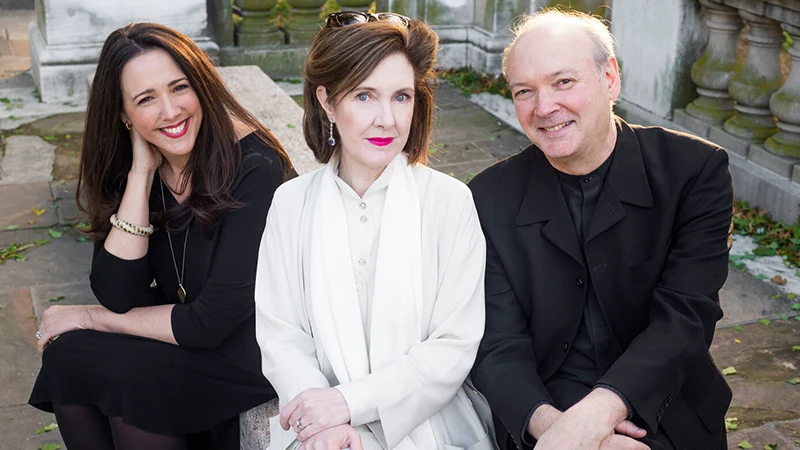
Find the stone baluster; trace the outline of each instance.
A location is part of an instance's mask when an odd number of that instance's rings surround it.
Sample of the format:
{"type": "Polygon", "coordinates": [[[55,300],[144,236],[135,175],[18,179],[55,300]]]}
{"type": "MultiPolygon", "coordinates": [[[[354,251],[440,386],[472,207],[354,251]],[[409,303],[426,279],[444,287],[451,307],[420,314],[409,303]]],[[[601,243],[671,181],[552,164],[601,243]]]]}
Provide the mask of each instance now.
{"type": "Polygon", "coordinates": [[[731,135],[753,142],[761,142],[778,131],[775,125],[776,121],[769,109],[770,96],[783,85],[784,78],[780,70],[780,58],[781,46],[784,40],[780,27],[776,21],[759,16],[740,9],[739,14],[750,27],[746,37],[749,47],[748,55],[741,70],[732,77],[729,87],[729,92],[736,102],[734,115],[724,123],[724,130],[731,135]]]}
{"type": "MultiPolygon", "coordinates": [[[[359,11],[366,12],[373,0],[338,0],[339,5],[340,3],[342,11],[359,11]]],[[[383,5],[378,4],[377,7],[381,7],[383,5]]],[[[377,12],[386,12],[381,10],[380,10],[377,12]]]]}
{"type": "Polygon", "coordinates": [[[271,10],[277,2],[276,0],[235,0],[236,6],[240,8],[243,19],[235,28],[236,45],[242,47],[268,47],[281,46],[285,44],[286,40],[285,33],[272,23],[270,15],[271,10]]]}
{"type": "Polygon", "coordinates": [[[310,45],[323,23],[319,16],[321,12],[321,8],[326,0],[287,0],[292,8],[292,13],[288,26],[290,44],[310,45]]]}
{"type": "Polygon", "coordinates": [[[734,101],[727,90],[732,77],[739,71],[743,63],[737,52],[738,36],[742,26],[738,13],[735,9],[706,0],[699,0],[700,4],[706,8],[707,15],[706,23],[709,33],[708,43],[701,57],[692,65],[691,72],[692,81],[696,84],[699,97],[686,106],[686,113],[709,124],[721,125],[735,113],[734,101]]]}
{"type": "Polygon", "coordinates": [[[764,145],[770,152],[794,159],[800,159],[800,28],[783,23],[782,28],[793,38],[793,44],[788,50],[791,60],[791,71],[784,85],[770,97],[770,110],[778,119],[777,125],[778,133],[767,139],[764,145]]]}

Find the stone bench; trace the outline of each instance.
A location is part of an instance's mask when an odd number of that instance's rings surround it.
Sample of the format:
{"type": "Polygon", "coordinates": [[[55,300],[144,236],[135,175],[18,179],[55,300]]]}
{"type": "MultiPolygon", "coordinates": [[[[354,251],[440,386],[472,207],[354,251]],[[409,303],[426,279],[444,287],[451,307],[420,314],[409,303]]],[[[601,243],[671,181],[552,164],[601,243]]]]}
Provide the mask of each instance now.
{"type": "MultiPolygon", "coordinates": [[[[302,131],[303,111],[294,100],[256,66],[232,66],[218,68],[219,73],[236,99],[264,125],[272,131],[282,144],[289,156],[298,174],[303,174],[321,167],[306,144],[302,131]]],[[[265,450],[269,445],[269,418],[279,414],[277,399],[240,414],[240,449],[245,450],[265,450]]]]}

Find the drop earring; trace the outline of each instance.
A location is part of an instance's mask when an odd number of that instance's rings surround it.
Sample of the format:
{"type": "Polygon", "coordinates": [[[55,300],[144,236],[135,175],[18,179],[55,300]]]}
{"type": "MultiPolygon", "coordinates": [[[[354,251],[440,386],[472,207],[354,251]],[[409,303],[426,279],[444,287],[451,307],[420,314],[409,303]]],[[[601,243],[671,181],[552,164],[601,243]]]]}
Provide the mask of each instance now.
{"type": "Polygon", "coordinates": [[[334,123],[333,121],[329,119],[330,124],[329,133],[328,144],[332,147],[336,145],[336,142],[333,133],[333,129],[334,123]]]}

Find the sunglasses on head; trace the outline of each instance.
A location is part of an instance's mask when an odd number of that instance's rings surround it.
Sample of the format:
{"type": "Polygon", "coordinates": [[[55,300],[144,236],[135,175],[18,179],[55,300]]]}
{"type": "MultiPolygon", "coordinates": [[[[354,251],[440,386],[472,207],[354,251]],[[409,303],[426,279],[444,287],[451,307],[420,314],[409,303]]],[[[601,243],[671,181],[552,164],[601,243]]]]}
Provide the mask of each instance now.
{"type": "Polygon", "coordinates": [[[363,12],[353,11],[347,11],[343,12],[337,12],[328,15],[326,26],[331,27],[340,27],[359,23],[363,23],[379,21],[393,22],[408,27],[410,19],[402,15],[391,13],[386,13],[368,14],[363,12]]]}

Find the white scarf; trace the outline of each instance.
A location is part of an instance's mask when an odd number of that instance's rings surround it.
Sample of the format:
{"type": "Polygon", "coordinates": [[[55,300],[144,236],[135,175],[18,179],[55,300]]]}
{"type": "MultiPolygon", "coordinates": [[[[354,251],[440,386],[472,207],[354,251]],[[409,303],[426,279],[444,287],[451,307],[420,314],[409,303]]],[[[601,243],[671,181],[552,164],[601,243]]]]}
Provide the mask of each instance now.
{"type": "MultiPolygon", "coordinates": [[[[310,303],[313,310],[317,334],[338,381],[343,384],[364,378],[372,371],[377,371],[395,361],[423,340],[421,319],[422,307],[422,251],[420,207],[417,186],[405,154],[401,153],[390,162],[392,173],[385,199],[377,255],[369,350],[368,354],[352,262],[343,200],[335,179],[335,161],[330,162],[323,170],[319,193],[312,219],[310,258],[310,303]]],[[[414,446],[407,437],[397,448],[414,446]]]]}

